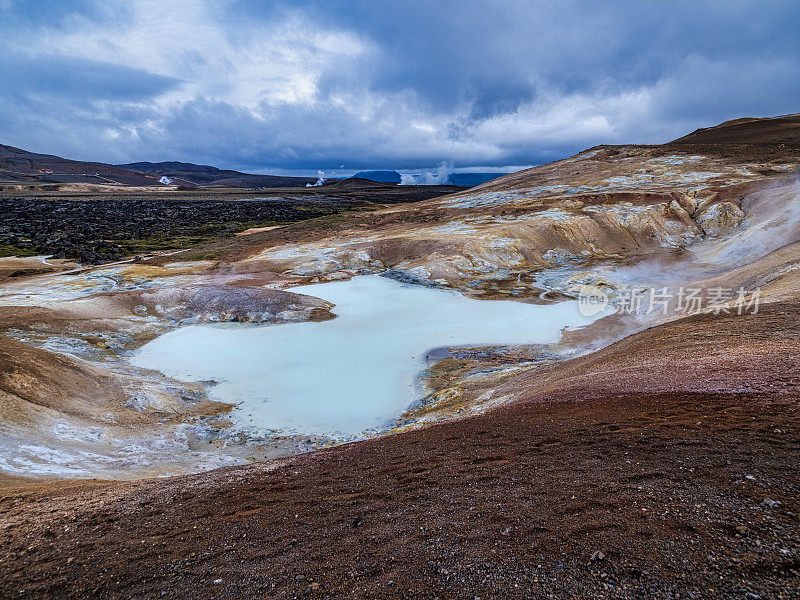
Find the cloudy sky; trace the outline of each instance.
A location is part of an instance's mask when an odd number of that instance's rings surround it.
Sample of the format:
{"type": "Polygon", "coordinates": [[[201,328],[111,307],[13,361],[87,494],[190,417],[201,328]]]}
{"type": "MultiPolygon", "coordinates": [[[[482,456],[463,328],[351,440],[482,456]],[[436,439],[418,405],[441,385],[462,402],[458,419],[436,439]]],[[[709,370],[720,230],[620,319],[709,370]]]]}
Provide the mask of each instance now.
{"type": "Polygon", "coordinates": [[[0,143],[79,159],[111,162],[181,160],[265,173],[374,168],[425,168],[446,160],[459,167],[539,164],[599,143],[657,143],[736,116],[786,114],[800,111],[800,3],[794,1],[649,2],[436,0],[295,0],[291,2],[244,0],[0,0],[0,143]]]}

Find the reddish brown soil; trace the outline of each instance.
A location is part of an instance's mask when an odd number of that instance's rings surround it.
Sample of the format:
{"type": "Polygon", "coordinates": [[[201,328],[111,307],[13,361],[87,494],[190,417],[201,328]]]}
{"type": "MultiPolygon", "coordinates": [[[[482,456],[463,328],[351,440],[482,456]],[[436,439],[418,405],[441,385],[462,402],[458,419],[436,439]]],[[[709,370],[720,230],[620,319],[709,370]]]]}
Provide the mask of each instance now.
{"type": "Polygon", "coordinates": [[[800,146],[800,114],[794,114],[777,117],[767,118],[742,118],[724,122],[714,127],[702,128],[675,140],[671,144],[783,144],[791,146],[800,146]]]}
{"type": "Polygon", "coordinates": [[[270,470],[256,465],[179,478],[130,484],[56,483],[23,486],[9,481],[0,493],[0,597],[204,597],[637,598],[797,598],[800,587],[800,431],[798,427],[800,310],[795,303],[768,305],[756,316],[695,317],[636,334],[595,356],[567,362],[544,372],[542,386],[530,374],[530,399],[481,416],[298,457],[270,470]]]}

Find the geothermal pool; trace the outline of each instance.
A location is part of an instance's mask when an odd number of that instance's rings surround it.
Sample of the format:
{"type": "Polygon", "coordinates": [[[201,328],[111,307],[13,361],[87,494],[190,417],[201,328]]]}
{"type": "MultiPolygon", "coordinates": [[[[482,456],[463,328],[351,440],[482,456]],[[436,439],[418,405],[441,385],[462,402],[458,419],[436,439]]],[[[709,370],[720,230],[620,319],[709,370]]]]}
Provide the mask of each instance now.
{"type": "Polygon", "coordinates": [[[470,300],[459,293],[404,284],[376,275],[356,277],[348,281],[296,287],[290,291],[312,295],[334,303],[335,320],[274,325],[220,324],[189,326],[174,330],[144,345],[131,360],[135,365],[156,370],[183,381],[214,380],[213,398],[238,405],[230,414],[238,426],[260,432],[319,434],[343,439],[388,426],[417,398],[416,377],[425,366],[424,357],[429,349],[448,346],[544,343],[558,340],[561,328],[582,326],[594,319],[580,315],[575,302],[535,305],[509,301],[470,300]]]}

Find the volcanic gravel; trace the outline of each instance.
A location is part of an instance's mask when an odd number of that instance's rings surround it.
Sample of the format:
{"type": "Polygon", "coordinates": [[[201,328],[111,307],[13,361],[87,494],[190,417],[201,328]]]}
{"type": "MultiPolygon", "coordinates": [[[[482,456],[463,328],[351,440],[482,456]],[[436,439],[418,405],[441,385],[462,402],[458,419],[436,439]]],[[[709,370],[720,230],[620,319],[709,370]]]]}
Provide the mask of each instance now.
{"type": "Polygon", "coordinates": [[[261,192],[226,190],[162,193],[158,197],[144,198],[125,192],[116,195],[84,196],[79,199],[46,197],[25,198],[0,196],[0,246],[7,245],[61,258],[71,258],[87,264],[97,264],[137,252],[138,242],[143,241],[165,248],[183,248],[227,236],[252,226],[275,223],[291,223],[379,204],[390,204],[424,200],[461,189],[450,186],[363,186],[338,183],[327,187],[295,190],[289,194],[267,190],[261,192]]]}
{"type": "Polygon", "coordinates": [[[308,206],[292,200],[195,201],[134,199],[130,198],[95,199],[80,201],[49,199],[0,198],[0,243],[28,249],[60,258],[73,258],[85,263],[95,263],[120,257],[128,252],[127,243],[148,238],[190,236],[220,237],[231,234],[252,224],[274,221],[296,221],[331,214],[348,206],[320,205],[308,206]]]}

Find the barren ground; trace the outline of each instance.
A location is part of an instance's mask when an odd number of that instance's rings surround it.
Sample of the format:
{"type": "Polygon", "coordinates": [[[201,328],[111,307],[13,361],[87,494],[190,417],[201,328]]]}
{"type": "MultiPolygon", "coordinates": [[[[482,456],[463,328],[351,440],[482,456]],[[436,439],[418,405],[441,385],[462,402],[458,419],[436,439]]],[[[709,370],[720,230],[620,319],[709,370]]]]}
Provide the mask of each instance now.
{"type": "MultiPolygon", "coordinates": [[[[400,419],[394,434],[311,452],[293,441],[265,456],[254,454],[246,443],[228,455],[212,443],[225,432],[221,423],[202,448],[176,441],[149,466],[130,467],[130,477],[158,474],[168,467],[184,473],[209,468],[209,458],[256,463],[167,478],[112,481],[4,476],[0,483],[0,597],[124,597],[713,598],[800,598],[800,431],[797,406],[800,399],[800,215],[795,170],[800,159],[795,117],[727,123],[664,146],[604,146],[442,198],[311,220],[223,239],[196,248],[198,262],[163,253],[138,263],[46,274],[23,272],[0,286],[0,403],[0,437],[21,441],[4,445],[2,458],[24,472],[23,445],[34,438],[41,447],[75,451],[53,422],[113,435],[163,436],[222,408],[208,404],[201,383],[174,393],[175,383],[119,369],[125,352],[164,331],[201,319],[270,322],[331,318],[331,305],[290,291],[292,286],[383,272],[407,282],[455,289],[470,296],[538,302],[571,298],[583,284],[617,294],[626,282],[761,289],[758,314],[721,310],[695,315],[609,316],[549,347],[446,349],[432,353],[428,396],[400,419]],[[73,356],[45,343],[56,339],[82,349],[73,356]],[[149,390],[148,402],[130,402],[138,388],[149,390]]],[[[98,473],[117,458],[110,449],[92,468],[98,473]]],[[[37,267],[32,258],[4,263],[7,269],[37,267]]]]}
{"type": "Polygon", "coordinates": [[[477,417],[297,457],[270,468],[235,468],[194,476],[133,484],[6,487],[2,505],[2,592],[8,597],[140,596],[220,597],[234,595],[365,597],[668,597],[793,598],[798,588],[800,435],[797,425],[798,311],[795,305],[776,304],[756,317],[702,318],[665,325],[610,347],[594,366],[582,369],[579,381],[477,417]],[[642,370],[667,361],[671,368],[652,370],[629,391],[629,344],[636,345],[635,366],[642,370]],[[713,369],[695,369],[692,354],[727,356],[725,363],[713,369]],[[690,377],[692,390],[666,394],[662,389],[690,377]],[[733,389],[741,377],[751,388],[745,393],[733,389]],[[684,339],[680,349],[669,346],[674,335],[684,339]]]}

